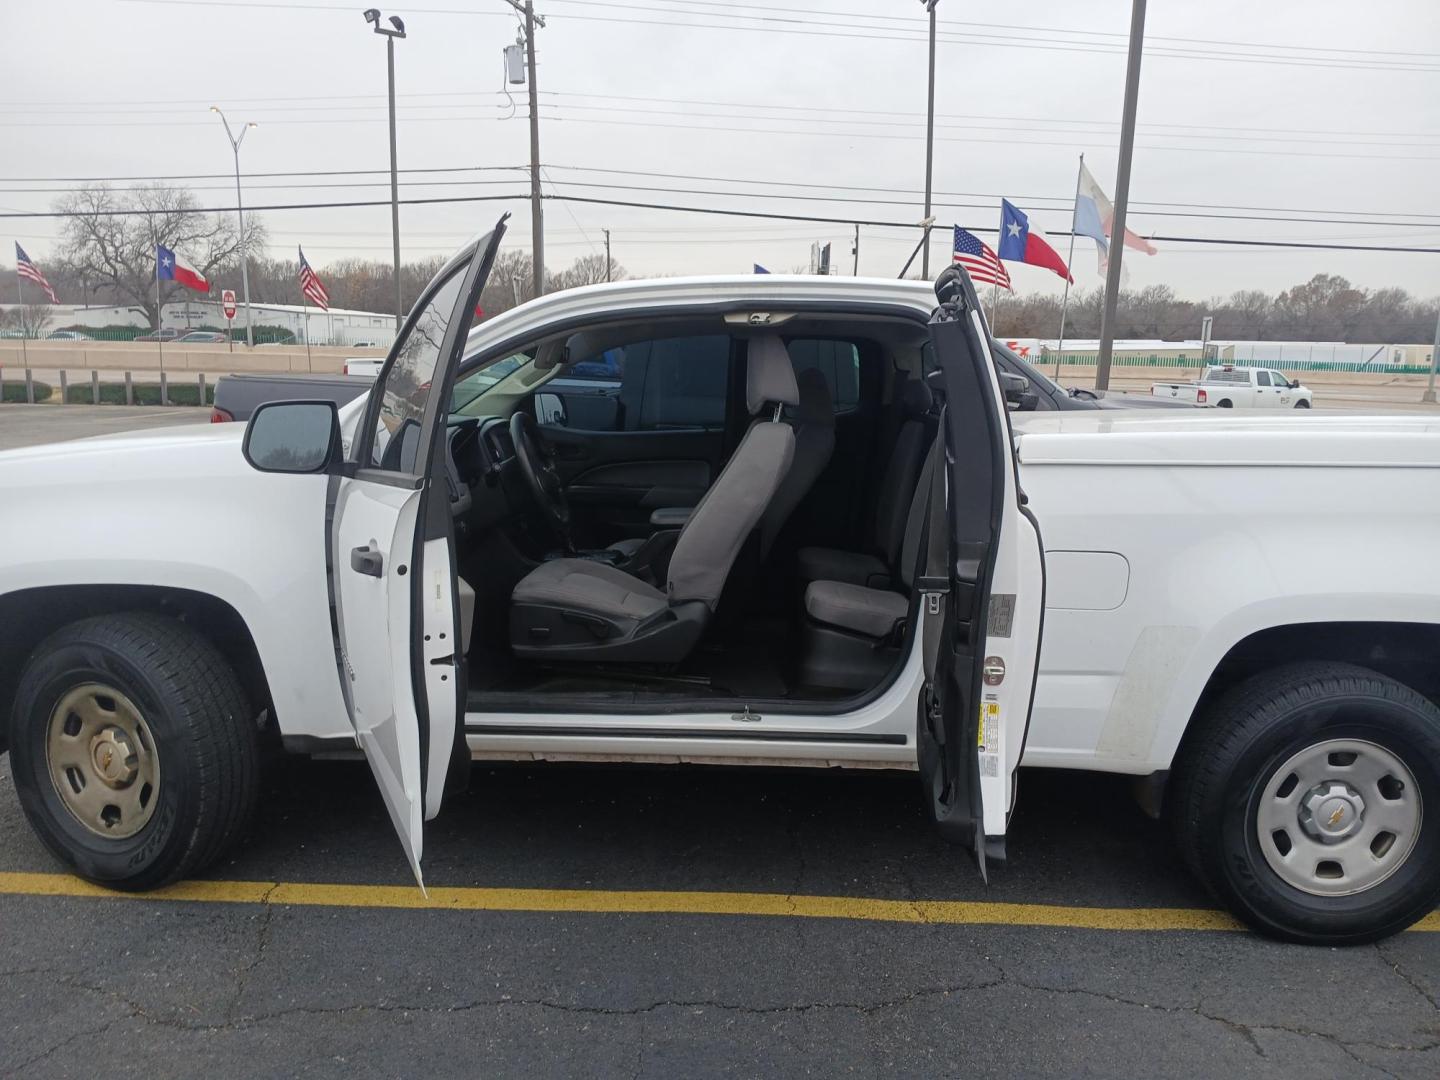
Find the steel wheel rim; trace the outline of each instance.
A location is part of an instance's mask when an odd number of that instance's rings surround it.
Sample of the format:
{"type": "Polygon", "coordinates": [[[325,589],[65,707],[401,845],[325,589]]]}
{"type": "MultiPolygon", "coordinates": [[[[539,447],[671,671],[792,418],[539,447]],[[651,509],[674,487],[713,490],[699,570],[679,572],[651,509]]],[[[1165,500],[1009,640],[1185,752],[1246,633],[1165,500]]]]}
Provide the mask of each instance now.
{"type": "Polygon", "coordinates": [[[160,765],[153,737],[140,711],[129,698],[112,687],[98,683],[87,683],[68,690],[52,710],[46,730],[46,763],[57,796],[77,822],[96,835],[108,839],[125,839],[138,833],[150,821],[159,798],[160,765]]]}
{"type": "Polygon", "coordinates": [[[1300,750],[1273,771],[1257,803],[1255,819],[1258,841],[1268,866],[1287,884],[1310,895],[1327,897],[1350,896],[1375,888],[1403,866],[1419,841],[1423,812],[1420,791],[1412,772],[1396,754],[1374,743],[1356,739],[1330,739],[1300,750]]]}

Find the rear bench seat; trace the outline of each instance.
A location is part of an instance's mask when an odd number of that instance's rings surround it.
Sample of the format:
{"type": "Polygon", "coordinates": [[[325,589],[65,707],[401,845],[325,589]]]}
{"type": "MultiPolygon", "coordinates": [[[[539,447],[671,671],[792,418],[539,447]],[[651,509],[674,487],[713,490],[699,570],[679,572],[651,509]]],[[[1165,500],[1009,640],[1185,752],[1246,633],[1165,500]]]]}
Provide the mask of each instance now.
{"type": "Polygon", "coordinates": [[[817,580],[807,586],[804,597],[805,621],[800,680],[804,685],[827,688],[866,690],[879,683],[899,659],[906,624],[911,615],[913,584],[925,529],[926,509],[939,439],[933,439],[919,476],[914,482],[899,557],[900,589],[874,588],[847,581],[817,580]]]}

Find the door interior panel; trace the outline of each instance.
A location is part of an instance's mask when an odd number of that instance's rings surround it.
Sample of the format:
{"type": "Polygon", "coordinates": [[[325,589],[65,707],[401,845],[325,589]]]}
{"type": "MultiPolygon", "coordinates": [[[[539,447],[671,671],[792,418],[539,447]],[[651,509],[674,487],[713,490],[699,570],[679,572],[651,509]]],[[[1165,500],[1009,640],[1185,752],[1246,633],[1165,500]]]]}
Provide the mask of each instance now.
{"type": "Polygon", "coordinates": [[[653,509],[665,506],[692,506],[699,502],[723,463],[724,432],[695,429],[672,431],[590,432],[554,427],[542,427],[542,436],[553,448],[572,508],[575,541],[583,547],[600,547],[623,538],[650,535],[649,517],[653,509]]]}

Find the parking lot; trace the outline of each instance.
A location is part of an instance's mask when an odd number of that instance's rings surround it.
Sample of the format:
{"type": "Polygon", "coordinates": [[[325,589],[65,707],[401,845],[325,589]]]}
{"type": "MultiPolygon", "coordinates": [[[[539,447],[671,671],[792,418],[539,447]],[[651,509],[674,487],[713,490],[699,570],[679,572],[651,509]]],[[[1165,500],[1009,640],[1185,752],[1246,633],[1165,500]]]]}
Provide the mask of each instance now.
{"type": "Polygon", "coordinates": [[[1341,950],[1280,946],[1231,928],[1177,866],[1162,826],[1144,818],[1113,779],[1027,773],[1008,863],[983,886],[966,856],[936,840],[921,821],[914,775],[562,766],[476,767],[471,785],[426,832],[430,906],[414,886],[364,764],[283,762],[272,768],[253,835],[236,856],[174,898],[96,898],[56,870],[24,823],[0,760],[0,922],[6,1009],[0,1024],[0,1073],[39,1077],[89,1074],[102,1056],[111,1075],[320,1075],[353,1076],[482,1075],[1349,1076],[1433,1077],[1440,1057],[1440,920],[1375,947],[1341,950]],[[952,921],[929,900],[970,902],[952,921]],[[653,905],[655,892],[671,898],[665,914],[623,909],[653,905]],[[891,902],[849,909],[837,897],[891,902]]]}

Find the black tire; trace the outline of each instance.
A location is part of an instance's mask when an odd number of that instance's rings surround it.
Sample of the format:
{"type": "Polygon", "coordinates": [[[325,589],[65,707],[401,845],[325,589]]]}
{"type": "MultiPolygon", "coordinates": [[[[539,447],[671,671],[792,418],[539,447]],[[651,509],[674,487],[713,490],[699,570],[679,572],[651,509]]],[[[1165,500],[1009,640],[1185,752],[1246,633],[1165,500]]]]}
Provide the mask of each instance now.
{"type": "Polygon", "coordinates": [[[1213,894],[1252,928],[1281,940],[1324,945],[1361,944],[1393,935],[1431,912],[1440,900],[1440,708],[1411,689],[1368,669],[1342,663],[1299,663],[1258,674],[1223,694],[1196,722],[1176,765],[1169,810],[1182,858],[1213,894]],[[1266,782],[1296,752],[1328,739],[1360,739],[1377,745],[1399,758],[1414,776],[1423,813],[1414,847],[1391,875],[1363,891],[1347,896],[1318,896],[1291,885],[1273,870],[1261,850],[1256,815],[1266,782]]]}
{"type": "Polygon", "coordinates": [[[1216,406],[1218,408],[1233,408],[1233,403],[1230,399],[1225,399],[1218,402],[1216,406]]]}
{"type": "Polygon", "coordinates": [[[29,658],[17,688],[10,729],[14,778],[23,810],[45,846],[76,875],[100,885],[130,891],[151,889],[195,873],[214,861],[244,829],[257,797],[259,752],[257,732],[248,699],[232,668],[212,644],[175,619],[149,613],[127,613],[89,618],[66,626],[44,641],[29,658]],[[140,710],[152,736],[160,770],[153,809],[141,830],[123,839],[97,835],[79,821],[61,799],[47,764],[47,732],[51,714],[63,695],[86,682],[101,682],[121,692],[140,710]]]}
{"type": "Polygon", "coordinates": [[[1311,404],[1308,400],[1301,399],[1296,402],[1294,408],[1299,409],[1311,409],[1311,404]]]}

